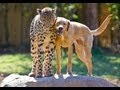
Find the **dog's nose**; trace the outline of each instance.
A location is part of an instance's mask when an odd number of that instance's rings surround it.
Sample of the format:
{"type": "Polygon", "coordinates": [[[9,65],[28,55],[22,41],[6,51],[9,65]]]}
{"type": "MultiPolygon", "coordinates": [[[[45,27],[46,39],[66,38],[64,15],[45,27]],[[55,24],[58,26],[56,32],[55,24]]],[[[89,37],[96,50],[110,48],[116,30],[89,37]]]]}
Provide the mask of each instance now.
{"type": "Polygon", "coordinates": [[[63,28],[61,27],[59,27],[60,32],[63,28]]]}

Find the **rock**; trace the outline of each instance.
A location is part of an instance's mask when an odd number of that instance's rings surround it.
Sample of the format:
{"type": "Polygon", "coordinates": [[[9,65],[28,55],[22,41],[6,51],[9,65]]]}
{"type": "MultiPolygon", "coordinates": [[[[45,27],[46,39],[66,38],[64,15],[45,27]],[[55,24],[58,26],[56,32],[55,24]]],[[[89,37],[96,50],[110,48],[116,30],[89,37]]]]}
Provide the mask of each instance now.
{"type": "Polygon", "coordinates": [[[10,75],[3,80],[0,85],[0,87],[117,87],[117,86],[111,83],[104,79],[98,77],[82,76],[72,75],[74,76],[64,75],[59,75],[61,76],[56,75],[49,77],[40,78],[36,78],[30,77],[26,75],[12,74],[10,75]]]}

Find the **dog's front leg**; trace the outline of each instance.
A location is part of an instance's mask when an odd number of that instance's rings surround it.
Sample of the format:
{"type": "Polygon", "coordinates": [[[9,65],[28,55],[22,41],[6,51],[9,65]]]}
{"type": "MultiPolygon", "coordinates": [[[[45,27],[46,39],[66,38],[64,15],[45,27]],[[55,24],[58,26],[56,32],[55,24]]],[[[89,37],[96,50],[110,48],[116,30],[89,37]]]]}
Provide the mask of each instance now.
{"type": "Polygon", "coordinates": [[[67,73],[71,75],[72,75],[72,60],[73,48],[72,44],[71,43],[68,48],[68,60],[67,69],[67,73]]]}
{"type": "Polygon", "coordinates": [[[57,57],[56,68],[56,74],[60,75],[61,73],[61,46],[60,45],[56,45],[56,53],[57,57]]]}

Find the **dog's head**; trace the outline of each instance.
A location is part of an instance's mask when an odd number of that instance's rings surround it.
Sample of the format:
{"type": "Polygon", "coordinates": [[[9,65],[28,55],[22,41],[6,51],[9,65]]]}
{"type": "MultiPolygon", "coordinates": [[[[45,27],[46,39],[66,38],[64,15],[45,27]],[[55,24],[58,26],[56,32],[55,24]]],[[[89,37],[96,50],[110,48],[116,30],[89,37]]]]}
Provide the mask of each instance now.
{"type": "Polygon", "coordinates": [[[62,32],[68,31],[70,23],[70,21],[69,20],[62,17],[57,17],[56,24],[55,22],[55,27],[57,31],[57,32],[58,35],[62,35],[64,33],[62,32]]]}

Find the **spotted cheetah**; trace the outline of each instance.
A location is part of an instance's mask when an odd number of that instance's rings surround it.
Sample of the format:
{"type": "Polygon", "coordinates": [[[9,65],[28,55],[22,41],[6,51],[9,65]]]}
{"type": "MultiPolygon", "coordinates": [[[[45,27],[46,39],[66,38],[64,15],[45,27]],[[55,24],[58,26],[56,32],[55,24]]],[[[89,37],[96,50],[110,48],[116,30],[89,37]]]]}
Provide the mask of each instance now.
{"type": "Polygon", "coordinates": [[[31,23],[30,29],[30,33],[31,49],[31,55],[33,60],[32,63],[32,69],[30,74],[29,72],[29,76],[34,77],[44,77],[51,76],[52,74],[52,62],[53,56],[55,49],[55,42],[56,34],[55,29],[52,28],[55,23],[56,17],[56,9],[57,8],[53,9],[49,7],[46,7],[41,10],[42,9],[37,9],[37,11],[38,15],[35,16],[31,23]]]}

